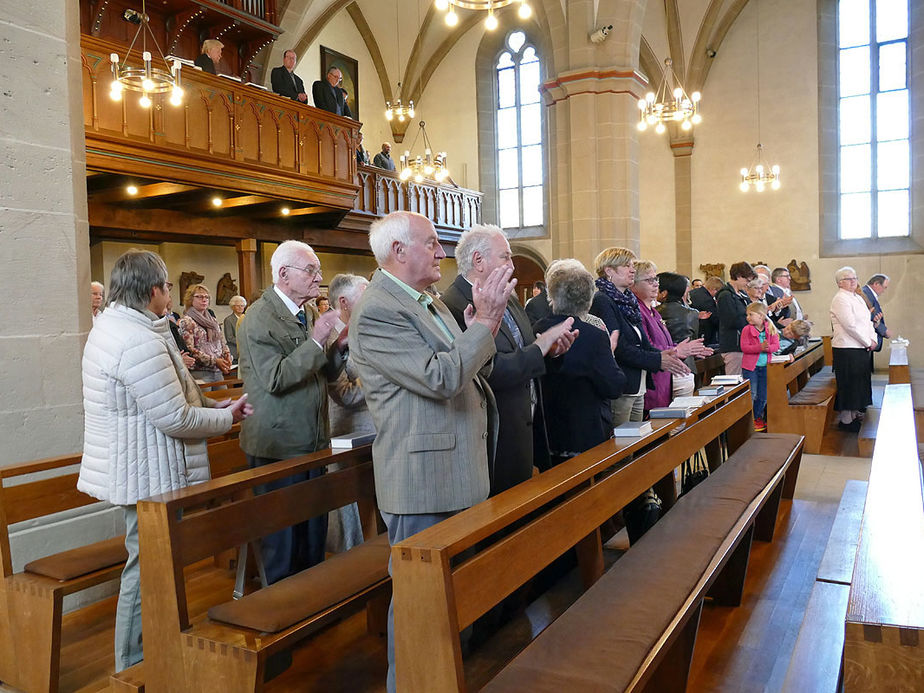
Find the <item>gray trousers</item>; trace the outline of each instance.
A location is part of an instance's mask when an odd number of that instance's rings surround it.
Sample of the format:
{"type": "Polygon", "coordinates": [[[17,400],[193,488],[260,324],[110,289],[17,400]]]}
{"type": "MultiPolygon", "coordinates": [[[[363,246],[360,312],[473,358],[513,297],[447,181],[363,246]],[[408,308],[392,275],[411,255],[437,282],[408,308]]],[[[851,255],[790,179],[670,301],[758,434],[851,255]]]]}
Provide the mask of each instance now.
{"type": "Polygon", "coordinates": [[[115,672],[117,673],[143,660],[139,551],[137,510],[135,505],[123,506],[126,526],[125,544],[128,554],[128,558],[122,573],[116,613],[115,630],[115,672]]]}
{"type": "MultiPolygon", "coordinates": [[[[380,511],[387,528],[390,546],[418,533],[457,513],[452,512],[429,514],[393,514],[380,511]]],[[[394,599],[392,599],[388,608],[387,650],[388,662],[387,689],[388,693],[396,693],[394,634],[394,599]]],[[[391,574],[391,558],[389,564],[389,574],[391,574]]]]}
{"type": "Polygon", "coordinates": [[[630,421],[642,421],[644,413],[644,393],[640,395],[623,395],[611,401],[611,408],[614,427],[630,421]]]}

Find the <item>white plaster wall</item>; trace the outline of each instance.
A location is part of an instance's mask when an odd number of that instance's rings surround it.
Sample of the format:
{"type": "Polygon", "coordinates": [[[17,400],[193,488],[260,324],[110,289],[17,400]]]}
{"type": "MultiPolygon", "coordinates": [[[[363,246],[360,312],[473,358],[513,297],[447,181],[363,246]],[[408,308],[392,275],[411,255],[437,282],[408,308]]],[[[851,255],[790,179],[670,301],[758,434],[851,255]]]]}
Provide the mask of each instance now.
{"type": "Polygon", "coordinates": [[[676,249],[674,187],[674,158],[669,147],[669,140],[666,135],[658,135],[650,129],[639,135],[639,190],[641,257],[654,262],[662,272],[673,270],[676,265],[676,249]]]}

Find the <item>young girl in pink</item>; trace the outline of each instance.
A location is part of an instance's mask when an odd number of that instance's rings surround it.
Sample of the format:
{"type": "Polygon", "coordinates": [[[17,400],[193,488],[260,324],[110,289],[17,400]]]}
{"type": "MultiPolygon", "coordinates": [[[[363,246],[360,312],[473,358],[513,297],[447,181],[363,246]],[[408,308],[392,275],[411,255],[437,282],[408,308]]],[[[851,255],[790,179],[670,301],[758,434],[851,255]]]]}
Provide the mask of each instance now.
{"type": "Polygon", "coordinates": [[[741,332],[740,347],[743,353],[742,364],[742,373],[750,382],[755,431],[766,431],[765,414],[767,395],[767,364],[772,353],[780,348],[778,330],[768,318],[767,305],[756,302],[748,305],[746,309],[747,324],[741,332]]]}

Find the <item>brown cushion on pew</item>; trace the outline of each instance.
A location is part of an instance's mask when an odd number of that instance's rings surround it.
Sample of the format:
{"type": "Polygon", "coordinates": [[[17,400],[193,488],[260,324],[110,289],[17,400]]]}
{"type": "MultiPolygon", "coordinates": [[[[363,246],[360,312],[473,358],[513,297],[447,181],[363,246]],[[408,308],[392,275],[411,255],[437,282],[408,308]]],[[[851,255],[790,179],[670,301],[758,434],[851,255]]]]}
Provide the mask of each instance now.
{"type": "Polygon", "coordinates": [[[813,376],[804,388],[790,398],[789,405],[812,405],[819,404],[835,394],[836,394],[836,381],[832,378],[819,378],[819,376],[813,376]]]}
{"type": "Polygon", "coordinates": [[[624,691],[657,638],[664,632],[702,576],[712,558],[749,503],[765,488],[798,443],[799,436],[790,434],[755,434],[704,483],[687,495],[576,602],[488,684],[482,691],[529,691],[533,693],[559,693],[563,690],[588,691],[624,691]]]}
{"type": "Polygon", "coordinates": [[[348,598],[388,577],[388,562],[391,551],[386,533],[343,553],[337,554],[321,563],[235,601],[230,601],[210,608],[208,614],[211,619],[262,632],[278,632],[348,598]]]}
{"type": "Polygon", "coordinates": [[[67,581],[106,568],[126,562],[128,556],[124,544],[124,535],[92,544],[65,551],[30,562],[24,567],[24,571],[49,577],[61,581],[67,581]]]}

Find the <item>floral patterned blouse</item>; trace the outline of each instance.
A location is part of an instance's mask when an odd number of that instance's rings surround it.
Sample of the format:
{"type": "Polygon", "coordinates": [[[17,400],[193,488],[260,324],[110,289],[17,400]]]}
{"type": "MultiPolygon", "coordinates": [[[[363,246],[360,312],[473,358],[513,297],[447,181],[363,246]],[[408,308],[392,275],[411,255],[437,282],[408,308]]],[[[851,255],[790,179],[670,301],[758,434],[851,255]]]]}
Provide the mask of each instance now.
{"type": "Polygon", "coordinates": [[[184,316],[179,320],[178,327],[190,354],[196,360],[192,370],[212,371],[221,372],[215,361],[220,358],[230,359],[230,353],[224,338],[220,333],[217,341],[209,341],[206,330],[199,326],[190,316],[184,316]]]}

